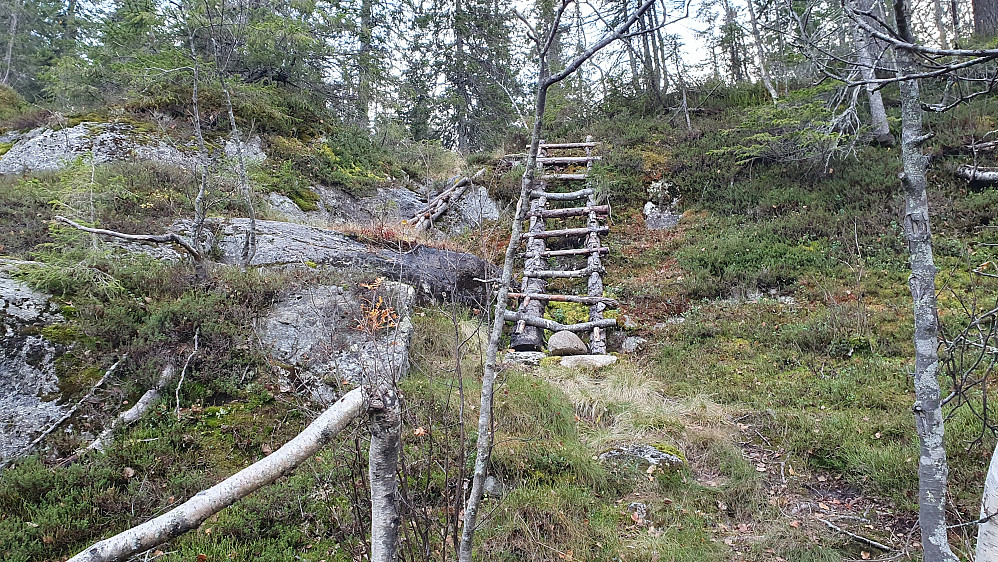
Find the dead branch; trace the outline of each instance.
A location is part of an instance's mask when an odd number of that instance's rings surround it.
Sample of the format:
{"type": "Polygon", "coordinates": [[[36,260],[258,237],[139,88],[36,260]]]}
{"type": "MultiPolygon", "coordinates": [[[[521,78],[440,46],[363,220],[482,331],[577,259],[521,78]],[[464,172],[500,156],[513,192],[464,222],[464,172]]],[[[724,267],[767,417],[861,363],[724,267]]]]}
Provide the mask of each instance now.
{"type": "Polygon", "coordinates": [[[105,540],[99,542],[71,558],[68,562],[120,562],[198,527],[211,516],[253,492],[285,475],[313,455],[361,414],[365,408],[362,388],[357,388],[347,393],[323,413],[303,431],[272,454],[242,470],[218,484],[197,494],[181,505],[162,515],[105,540]]]}
{"type": "Polygon", "coordinates": [[[973,182],[980,182],[993,184],[998,182],[998,168],[971,166],[973,165],[963,165],[956,168],[955,173],[960,177],[973,182]]]}
{"type": "Polygon", "coordinates": [[[876,548],[885,552],[893,552],[895,549],[869,538],[848,531],[822,518],[815,518],[819,521],[823,523],[831,529],[859,542],[876,548]]]}
{"type": "Polygon", "coordinates": [[[164,243],[174,243],[179,245],[199,264],[203,262],[203,256],[186,241],[175,233],[170,233],[158,235],[142,234],[128,234],[110,230],[104,229],[86,227],[67,218],[62,216],[55,216],[54,219],[84,232],[101,235],[109,236],[129,241],[141,242],[164,243]]]}
{"type": "Polygon", "coordinates": [[[176,373],[175,367],[170,363],[163,369],[155,386],[146,391],[133,406],[121,414],[88,446],[77,454],[90,450],[102,451],[111,443],[114,431],[119,428],[132,424],[143,416],[155,403],[160,397],[161,392],[173,379],[176,373]]]}

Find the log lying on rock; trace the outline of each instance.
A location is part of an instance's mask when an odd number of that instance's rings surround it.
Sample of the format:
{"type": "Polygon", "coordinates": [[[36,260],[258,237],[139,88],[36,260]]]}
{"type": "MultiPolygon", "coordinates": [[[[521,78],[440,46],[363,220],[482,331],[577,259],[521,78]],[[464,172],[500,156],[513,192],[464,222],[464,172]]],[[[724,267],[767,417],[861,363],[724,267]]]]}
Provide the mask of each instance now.
{"type": "MultiPolygon", "coordinates": [[[[413,285],[417,290],[417,299],[421,302],[455,301],[480,308],[487,302],[487,284],[475,279],[488,279],[494,276],[495,266],[471,254],[444,250],[421,245],[405,250],[379,248],[331,230],[287,222],[256,220],[256,250],[249,265],[260,267],[301,265],[307,263],[332,268],[365,270],[413,285]]],[[[218,234],[217,245],[223,263],[239,265],[244,233],[249,227],[248,219],[236,218],[213,222],[208,226],[218,234]]],[[[173,227],[182,233],[186,232],[188,223],[182,223],[173,227]]]]}
{"type": "Polygon", "coordinates": [[[242,470],[218,484],[197,494],[181,505],[162,515],[112,537],[99,542],[73,557],[69,562],[106,562],[126,560],[133,555],[145,551],[198,527],[210,517],[249,494],[281,477],[309,458],[345,428],[364,411],[364,399],[361,388],[349,392],[324,412],[301,433],[269,456],[242,470]]]}

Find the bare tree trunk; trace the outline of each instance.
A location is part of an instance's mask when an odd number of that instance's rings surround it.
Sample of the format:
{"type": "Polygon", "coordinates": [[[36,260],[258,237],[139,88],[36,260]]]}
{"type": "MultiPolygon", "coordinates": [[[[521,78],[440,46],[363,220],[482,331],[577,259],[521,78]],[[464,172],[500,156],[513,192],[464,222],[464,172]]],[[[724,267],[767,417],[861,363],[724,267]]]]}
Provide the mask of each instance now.
{"type": "MultiPolygon", "coordinates": [[[[940,401],[938,345],[938,322],[935,281],[937,271],[934,264],[927,194],[926,159],[920,145],[928,138],[923,134],[922,113],[918,80],[906,80],[899,83],[902,108],[901,154],[903,170],[902,181],[906,206],[904,229],[908,242],[911,272],[909,287],[913,299],[915,362],[914,380],[916,399],[913,409],[920,444],[919,475],[919,522],[925,562],[957,562],[948,542],[945,511],[948,470],[944,440],[944,426],[940,401]]],[[[915,43],[909,27],[908,10],[905,0],[894,0],[894,10],[899,33],[903,40],[915,43]]],[[[918,72],[912,53],[898,48],[896,54],[898,77],[918,72]]]]}
{"type": "Polygon", "coordinates": [[[362,0],[360,7],[359,17],[360,21],[359,36],[359,47],[357,59],[358,71],[357,76],[356,123],[366,130],[370,126],[369,115],[371,100],[371,79],[373,59],[373,11],[376,0],[362,0]]]}
{"type": "Polygon", "coordinates": [[[933,0],[934,21],[937,32],[940,45],[943,48],[947,48],[950,46],[948,36],[948,30],[945,21],[945,10],[942,3],[942,0],[933,0]]]}
{"type": "MultiPolygon", "coordinates": [[[[894,144],[894,139],[891,133],[881,93],[875,84],[869,83],[864,86],[868,95],[872,132],[877,143],[890,146],[894,144]]],[[[854,22],[852,28],[859,65],[859,69],[864,80],[874,80],[876,77],[874,69],[874,60],[870,50],[870,38],[868,33],[854,22]]],[[[872,0],[860,0],[857,4],[857,10],[862,11],[871,10],[872,0]]]]}
{"type": "Polygon", "coordinates": [[[314,454],[364,411],[363,389],[357,388],[349,392],[324,412],[302,432],[275,452],[214,486],[197,494],[181,505],[162,515],[126,531],[97,543],[71,558],[69,562],[120,562],[198,527],[211,516],[260,488],[288,473],[314,454]]]}
{"type": "Polygon", "coordinates": [[[998,0],[973,0],[972,4],[974,20],[974,33],[979,36],[985,38],[989,38],[998,34],[998,0]]]}
{"type": "Polygon", "coordinates": [[[753,39],[756,45],[759,68],[763,83],[772,98],[774,103],[778,101],[778,93],[773,84],[767,66],[765,52],[761,34],[759,30],[757,19],[753,2],[755,0],[746,0],[753,39]]]}
{"type": "Polygon", "coordinates": [[[223,65],[223,61],[215,32],[214,26],[212,26],[212,42],[215,56],[217,77],[224,95],[232,139],[236,142],[237,160],[237,169],[240,191],[244,199],[250,227],[246,234],[242,255],[243,268],[247,268],[255,252],[255,239],[256,223],[255,212],[245,159],[245,144],[240,132],[235,118],[230,89],[226,77],[227,70],[223,65]]]}
{"type": "Polygon", "coordinates": [[[16,35],[21,7],[21,0],[15,0],[11,9],[11,18],[9,30],[9,35],[5,58],[5,69],[3,77],[0,81],[0,85],[8,85],[8,82],[12,66],[12,53],[16,35]]]}
{"type": "Polygon", "coordinates": [[[371,562],[395,562],[398,558],[398,548],[400,524],[398,479],[397,474],[401,442],[401,422],[400,397],[392,381],[391,385],[378,389],[378,396],[370,400],[371,410],[368,426],[371,432],[371,439],[369,451],[369,472],[371,503],[371,562]]]}
{"type": "MultiPolygon", "coordinates": [[[[198,192],[193,201],[194,213],[194,226],[192,234],[192,243],[199,253],[204,253],[202,242],[205,221],[207,217],[207,200],[209,177],[209,155],[204,137],[200,114],[200,95],[199,91],[200,73],[199,58],[195,48],[195,41],[193,28],[190,21],[190,15],[182,1],[180,4],[181,15],[185,21],[188,37],[188,45],[192,61],[193,78],[192,87],[192,112],[194,124],[194,131],[198,146],[198,165],[200,169],[200,180],[198,192]]],[[[206,277],[205,269],[201,268],[197,271],[200,277],[206,277]]]]}
{"type": "Polygon", "coordinates": [[[998,517],[995,516],[998,512],[998,446],[996,446],[990,464],[984,485],[978,531],[975,562],[998,562],[998,517]]]}

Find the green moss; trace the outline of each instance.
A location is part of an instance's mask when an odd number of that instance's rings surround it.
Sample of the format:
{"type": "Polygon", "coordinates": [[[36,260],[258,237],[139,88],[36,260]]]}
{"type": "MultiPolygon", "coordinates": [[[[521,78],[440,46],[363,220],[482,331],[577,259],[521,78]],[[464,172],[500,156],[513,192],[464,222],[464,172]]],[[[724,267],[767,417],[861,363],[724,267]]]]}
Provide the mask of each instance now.
{"type": "Polygon", "coordinates": [[[684,462],[686,462],[686,457],[678,448],[671,444],[663,442],[655,442],[650,444],[656,449],[663,453],[669,454],[674,456],[680,459],[684,462]]]}
{"type": "Polygon", "coordinates": [[[13,142],[0,142],[0,156],[4,155],[12,149],[15,143],[13,142]]]}
{"type": "Polygon", "coordinates": [[[550,301],[547,306],[544,317],[566,325],[587,322],[589,319],[589,307],[585,305],[577,303],[550,301]]]}

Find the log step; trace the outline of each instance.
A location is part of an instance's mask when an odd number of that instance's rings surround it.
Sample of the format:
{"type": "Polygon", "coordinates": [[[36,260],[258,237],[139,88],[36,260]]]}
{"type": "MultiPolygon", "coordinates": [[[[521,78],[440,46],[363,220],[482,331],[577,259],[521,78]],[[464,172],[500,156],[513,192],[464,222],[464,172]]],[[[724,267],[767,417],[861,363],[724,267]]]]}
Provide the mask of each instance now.
{"type": "Polygon", "coordinates": [[[582,228],[575,228],[563,229],[521,234],[521,239],[536,238],[549,238],[587,235],[591,233],[604,234],[609,232],[609,227],[605,226],[593,228],[584,227],[582,228]]]}
{"type": "Polygon", "coordinates": [[[598,215],[607,216],[610,214],[610,205],[598,205],[600,206],[579,207],[556,209],[543,209],[537,212],[533,212],[528,216],[537,216],[543,218],[563,218],[579,216],[588,216],[591,211],[598,215]]]}
{"type": "Polygon", "coordinates": [[[572,192],[547,192],[539,190],[532,190],[529,195],[534,198],[544,197],[552,201],[567,201],[580,199],[588,197],[590,195],[594,194],[594,190],[590,188],[584,189],[572,192]]]}
{"type": "MultiPolygon", "coordinates": [[[[594,250],[586,248],[575,249],[553,250],[544,251],[539,254],[540,257],[556,257],[561,256],[588,255],[593,253],[608,254],[610,249],[607,247],[600,247],[594,250]]],[[[537,252],[527,252],[521,256],[528,259],[531,258],[538,257],[537,252]]]]}
{"type": "Polygon", "coordinates": [[[620,305],[616,300],[604,297],[579,296],[550,294],[538,293],[534,294],[528,293],[515,293],[511,292],[507,295],[511,298],[535,300],[545,302],[549,301],[562,302],[568,302],[587,305],[603,304],[610,308],[615,308],[620,305]]]}
{"type": "Polygon", "coordinates": [[[585,148],[589,148],[601,146],[601,142],[579,142],[577,143],[544,143],[540,145],[540,149],[562,149],[585,148]]]}
{"type": "Polygon", "coordinates": [[[537,179],[541,181],[560,180],[584,180],[587,178],[587,174],[583,173],[564,173],[560,174],[548,174],[540,176],[537,179]]]}
{"type": "Polygon", "coordinates": [[[600,328],[615,327],[617,324],[616,319],[606,319],[590,322],[567,325],[541,318],[526,315],[512,311],[506,311],[503,318],[507,321],[516,322],[523,322],[528,325],[553,331],[558,331],[587,332],[595,328],[600,328]]]}
{"type": "Polygon", "coordinates": [[[542,279],[565,278],[585,278],[595,273],[601,274],[605,272],[604,268],[600,267],[586,267],[586,268],[575,270],[534,270],[524,272],[524,277],[529,278],[542,279]]]}
{"type": "Polygon", "coordinates": [[[565,157],[537,157],[537,164],[586,164],[592,161],[602,160],[600,156],[589,156],[575,157],[567,156],[565,157]]]}

